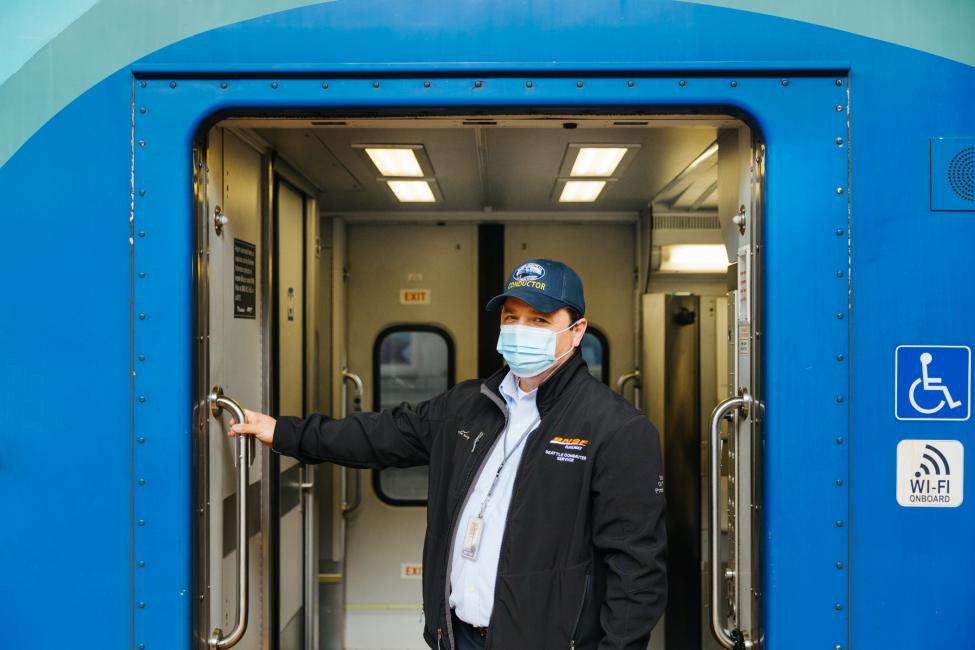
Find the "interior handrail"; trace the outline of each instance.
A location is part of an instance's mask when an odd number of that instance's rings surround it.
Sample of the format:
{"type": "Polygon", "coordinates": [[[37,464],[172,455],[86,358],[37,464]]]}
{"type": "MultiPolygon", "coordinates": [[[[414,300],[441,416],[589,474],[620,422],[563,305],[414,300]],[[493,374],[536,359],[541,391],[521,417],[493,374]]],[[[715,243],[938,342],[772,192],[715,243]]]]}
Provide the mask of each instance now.
{"type": "MultiPolygon", "coordinates": [[[[235,437],[235,462],[237,469],[237,515],[238,537],[237,541],[238,563],[237,598],[237,615],[235,625],[225,636],[220,628],[215,628],[208,640],[208,647],[224,650],[235,645],[244,637],[248,623],[248,598],[249,576],[247,520],[248,505],[247,492],[249,484],[249,465],[247,455],[247,447],[239,435],[235,437]]],[[[235,400],[224,395],[220,386],[214,386],[207,399],[214,417],[219,419],[225,409],[229,410],[238,423],[245,422],[244,410],[235,400]]]]}

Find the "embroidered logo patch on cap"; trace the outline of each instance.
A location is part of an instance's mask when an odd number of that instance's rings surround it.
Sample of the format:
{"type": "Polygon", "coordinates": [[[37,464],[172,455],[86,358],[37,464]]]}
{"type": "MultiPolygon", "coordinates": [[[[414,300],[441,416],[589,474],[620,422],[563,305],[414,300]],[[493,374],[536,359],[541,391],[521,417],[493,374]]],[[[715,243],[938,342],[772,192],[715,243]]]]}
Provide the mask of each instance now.
{"type": "Polygon", "coordinates": [[[545,274],[545,269],[540,264],[529,262],[521,266],[512,274],[513,278],[519,281],[533,281],[541,279],[545,274]]]}

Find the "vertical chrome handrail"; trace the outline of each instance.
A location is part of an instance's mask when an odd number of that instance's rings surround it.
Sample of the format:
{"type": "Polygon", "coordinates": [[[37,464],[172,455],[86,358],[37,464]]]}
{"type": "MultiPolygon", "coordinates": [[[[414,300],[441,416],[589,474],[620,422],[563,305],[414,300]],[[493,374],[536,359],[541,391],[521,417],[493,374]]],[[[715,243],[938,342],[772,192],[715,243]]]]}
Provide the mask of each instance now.
{"type": "MultiPolygon", "coordinates": [[[[249,468],[246,445],[242,443],[239,435],[235,439],[235,455],[237,471],[238,573],[237,588],[237,618],[234,628],[225,636],[220,628],[215,628],[208,640],[208,646],[220,650],[232,647],[240,641],[246,632],[248,621],[248,599],[249,577],[247,518],[248,505],[247,494],[249,483],[249,468]]],[[[234,400],[224,395],[220,386],[215,386],[207,398],[214,417],[220,418],[224,409],[229,410],[237,422],[245,422],[244,409],[234,400]]]]}
{"type": "Polygon", "coordinates": [[[635,369],[622,375],[617,379],[616,386],[617,393],[622,396],[625,385],[631,381],[634,381],[634,401],[633,406],[640,410],[642,406],[640,398],[641,396],[641,384],[640,380],[641,374],[639,369],[635,369]]]}
{"type": "Polygon", "coordinates": [[[313,465],[301,464],[301,481],[298,486],[300,490],[303,503],[303,587],[304,615],[304,648],[312,648],[318,646],[314,642],[314,630],[316,610],[313,606],[315,601],[315,594],[318,584],[318,566],[314,561],[316,557],[314,548],[315,536],[314,524],[315,520],[315,469],[313,465]]]}
{"type": "MultiPolygon", "coordinates": [[[[710,605],[711,613],[710,620],[713,636],[726,650],[733,650],[739,642],[740,631],[729,630],[721,619],[720,595],[721,591],[721,579],[725,574],[719,570],[720,562],[720,517],[718,507],[720,495],[720,425],[726,415],[735,411],[746,413],[752,402],[751,397],[746,393],[740,396],[727,399],[716,406],[712,413],[710,421],[709,450],[709,520],[710,532],[709,536],[710,566],[710,605]]],[[[753,640],[743,640],[745,648],[755,647],[753,640]]]]}
{"type": "MultiPolygon", "coordinates": [[[[343,466],[341,470],[341,508],[343,513],[347,514],[358,508],[361,503],[362,493],[359,474],[355,473],[355,500],[350,502],[348,498],[347,479],[349,469],[343,466]]],[[[360,412],[362,408],[362,403],[364,396],[364,383],[358,375],[343,369],[342,374],[343,387],[346,383],[352,383],[354,387],[353,412],[360,412]]],[[[345,418],[348,414],[347,401],[344,390],[341,408],[341,417],[345,418]]]]}
{"type": "MultiPolygon", "coordinates": [[[[355,405],[353,409],[354,412],[361,411],[361,406],[364,395],[364,383],[360,376],[343,369],[342,376],[344,382],[352,382],[355,388],[354,399],[355,405]]],[[[343,409],[347,407],[343,404],[343,409]]]]}

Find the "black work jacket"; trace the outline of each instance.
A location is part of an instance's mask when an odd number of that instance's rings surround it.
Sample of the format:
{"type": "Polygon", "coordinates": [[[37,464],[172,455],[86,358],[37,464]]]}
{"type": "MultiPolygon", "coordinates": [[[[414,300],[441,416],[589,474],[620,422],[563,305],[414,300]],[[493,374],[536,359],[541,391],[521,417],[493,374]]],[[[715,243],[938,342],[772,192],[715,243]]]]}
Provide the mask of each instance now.
{"type": "MultiPolygon", "coordinates": [[[[665,609],[666,595],[663,474],[658,433],[646,417],[590,375],[582,356],[576,353],[539,387],[536,402],[542,422],[529,437],[518,467],[501,548],[487,648],[497,650],[545,650],[552,649],[645,650],[651,630],[665,609]]],[[[358,468],[406,467],[429,464],[429,489],[423,563],[424,638],[432,648],[455,649],[448,600],[452,541],[462,508],[488,454],[504,428],[509,413],[498,388],[508,369],[502,369],[486,380],[466,381],[414,407],[405,404],[379,413],[357,413],[339,421],[317,414],[304,419],[281,417],[274,430],[273,449],[307,463],[327,461],[358,468]]]]}

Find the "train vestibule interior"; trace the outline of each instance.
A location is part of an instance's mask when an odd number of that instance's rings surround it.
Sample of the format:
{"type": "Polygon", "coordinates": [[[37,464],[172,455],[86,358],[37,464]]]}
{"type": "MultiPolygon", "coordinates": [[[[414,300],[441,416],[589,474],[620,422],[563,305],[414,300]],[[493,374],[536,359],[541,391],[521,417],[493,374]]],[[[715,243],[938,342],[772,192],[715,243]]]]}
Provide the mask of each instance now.
{"type": "MultiPolygon", "coordinates": [[[[199,283],[201,316],[208,333],[201,377],[248,408],[276,415],[328,414],[334,416],[424,400],[459,381],[485,376],[503,364],[496,350],[498,315],[483,309],[518,262],[540,257],[562,260],[578,271],[584,283],[590,328],[581,347],[591,373],[648,414],[661,432],[667,490],[669,606],[648,647],[661,650],[713,650],[711,588],[709,483],[710,421],[714,406],[757,380],[758,227],[760,142],[743,120],[722,114],[615,114],[230,117],[210,126],[198,142],[199,238],[207,253],[207,271],[199,283]]],[[[427,469],[352,470],[325,463],[309,468],[260,448],[248,449],[247,521],[240,518],[235,441],[219,434],[227,424],[211,418],[206,442],[199,445],[197,497],[207,510],[197,535],[197,586],[202,597],[195,618],[200,639],[234,626],[241,603],[236,587],[245,572],[250,624],[237,647],[339,650],[409,650],[422,648],[421,583],[427,469]],[[240,567],[239,527],[246,527],[247,569],[240,567]]],[[[721,621],[757,635],[757,610],[737,611],[726,602],[729,592],[756,594],[757,523],[735,509],[736,495],[754,482],[757,452],[729,432],[738,424],[722,422],[717,510],[720,593],[715,597],[721,621]]]]}

